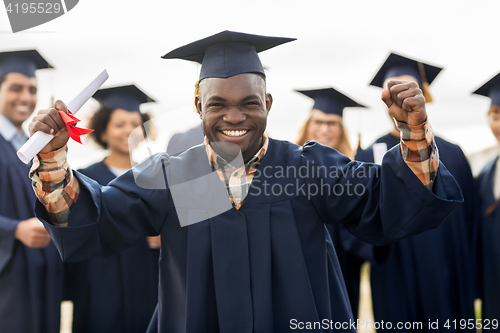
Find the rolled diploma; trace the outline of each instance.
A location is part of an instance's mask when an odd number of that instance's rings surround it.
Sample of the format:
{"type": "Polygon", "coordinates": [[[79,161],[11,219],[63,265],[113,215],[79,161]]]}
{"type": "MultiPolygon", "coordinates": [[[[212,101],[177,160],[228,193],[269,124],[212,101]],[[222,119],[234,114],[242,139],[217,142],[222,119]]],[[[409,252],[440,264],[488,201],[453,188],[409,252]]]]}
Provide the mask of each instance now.
{"type": "MultiPolygon", "coordinates": [[[[75,115],[78,111],[94,94],[108,78],[108,74],[105,68],[97,72],[89,82],[73,97],[67,105],[67,108],[75,115]]],[[[17,151],[17,155],[21,161],[27,164],[51,141],[54,136],[40,131],[38,131],[17,151]]]]}

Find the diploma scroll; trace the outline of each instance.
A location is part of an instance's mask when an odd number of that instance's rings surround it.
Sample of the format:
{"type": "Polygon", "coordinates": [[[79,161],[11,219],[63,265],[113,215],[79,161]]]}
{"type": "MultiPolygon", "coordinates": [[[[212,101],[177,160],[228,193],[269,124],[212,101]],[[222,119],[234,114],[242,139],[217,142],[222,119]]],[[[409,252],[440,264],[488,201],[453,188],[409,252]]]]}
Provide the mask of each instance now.
{"type": "MultiPolygon", "coordinates": [[[[104,69],[97,72],[92,78],[67,104],[67,108],[75,115],[78,111],[94,94],[109,77],[107,71],[104,69]]],[[[53,135],[38,131],[16,152],[19,159],[26,164],[30,162],[52,139],[53,135]]]]}

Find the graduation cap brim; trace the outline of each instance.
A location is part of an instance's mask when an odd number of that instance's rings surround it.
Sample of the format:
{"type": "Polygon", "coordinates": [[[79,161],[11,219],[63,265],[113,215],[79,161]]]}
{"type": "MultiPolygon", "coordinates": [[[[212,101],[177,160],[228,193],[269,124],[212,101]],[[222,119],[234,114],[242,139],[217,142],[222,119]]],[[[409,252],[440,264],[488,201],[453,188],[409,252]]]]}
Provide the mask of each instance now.
{"type": "Polygon", "coordinates": [[[489,93],[492,88],[498,85],[500,85],[500,72],[476,90],[472,93],[483,96],[490,97],[489,93]]]}
{"type": "Polygon", "coordinates": [[[322,111],[328,114],[336,114],[342,116],[343,109],[347,107],[358,107],[365,108],[367,107],[355,101],[349,97],[344,94],[333,88],[321,88],[323,89],[303,90],[294,90],[297,92],[309,97],[315,101],[313,109],[317,109],[322,111]]]}
{"type": "Polygon", "coordinates": [[[391,53],[388,57],[384,63],[380,68],[373,79],[370,83],[370,85],[383,88],[383,85],[386,79],[387,72],[393,68],[409,66],[413,72],[418,73],[417,79],[423,79],[420,74],[419,64],[420,62],[423,66],[425,74],[425,81],[430,85],[441,71],[443,68],[421,62],[417,60],[405,57],[399,54],[391,53]]]}
{"type": "Polygon", "coordinates": [[[9,73],[20,73],[29,77],[35,77],[35,71],[39,69],[52,68],[54,67],[48,62],[38,51],[33,49],[34,50],[20,50],[14,51],[0,52],[0,77],[9,73]]]}
{"type": "Polygon", "coordinates": [[[99,90],[92,96],[102,104],[107,106],[113,109],[121,109],[129,111],[140,111],[139,106],[144,103],[155,102],[155,101],[136,86],[132,84],[132,85],[117,86],[113,87],[105,88],[99,90]]]}
{"type": "Polygon", "coordinates": [[[257,53],[261,52],[285,43],[296,40],[296,38],[273,37],[249,34],[230,31],[224,31],[219,33],[191,43],[173,50],[161,57],[164,59],[180,59],[194,61],[202,64],[206,48],[213,44],[231,42],[240,42],[254,45],[257,53]]]}
{"type": "Polygon", "coordinates": [[[198,62],[202,65],[200,76],[200,80],[209,77],[216,77],[227,78],[241,73],[258,72],[264,74],[264,71],[257,54],[258,53],[288,42],[296,40],[295,38],[272,37],[229,31],[224,31],[178,48],[162,56],[163,59],[180,59],[198,62]]]}
{"type": "Polygon", "coordinates": [[[491,104],[494,105],[499,105],[500,107],[500,73],[499,73],[492,78],[475,91],[472,93],[483,96],[488,97],[491,99],[491,104]]]}

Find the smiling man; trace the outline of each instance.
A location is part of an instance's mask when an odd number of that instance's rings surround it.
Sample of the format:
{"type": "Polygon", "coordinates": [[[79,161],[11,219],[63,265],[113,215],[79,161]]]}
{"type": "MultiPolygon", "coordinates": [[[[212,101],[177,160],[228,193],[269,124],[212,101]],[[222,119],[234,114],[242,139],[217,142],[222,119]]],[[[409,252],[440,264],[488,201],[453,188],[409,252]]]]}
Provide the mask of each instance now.
{"type": "Polygon", "coordinates": [[[272,96],[266,92],[265,80],[262,76],[255,74],[241,74],[222,80],[215,78],[208,78],[202,81],[199,87],[199,94],[195,99],[195,104],[202,120],[202,128],[209,142],[218,143],[219,155],[231,161],[240,151],[246,163],[262,146],[264,141],[263,136],[266,127],[268,114],[272,104],[272,96]],[[231,144],[238,148],[233,151],[230,150],[231,144]],[[223,142],[227,144],[219,144],[223,142]]]}
{"type": "Polygon", "coordinates": [[[35,49],[0,53],[0,214],[0,332],[59,332],[59,310],[62,297],[62,263],[47,231],[34,215],[33,203],[36,199],[31,189],[31,182],[26,177],[30,169],[16,157],[16,151],[28,139],[21,126],[34,110],[37,100],[37,82],[35,76],[35,70],[50,67],[35,49]],[[45,319],[45,313],[51,314],[45,319]]]}
{"type": "Polygon", "coordinates": [[[310,141],[301,147],[289,142],[269,139],[264,133],[273,98],[266,91],[265,74],[257,53],[292,40],[225,31],[169,52],[164,58],[177,58],[197,61],[202,64],[196,104],[206,135],[205,142],[175,157],[157,154],[103,188],[67,165],[67,132],[56,109],[66,110],[64,103],[58,101],[53,108],[40,111],[30,125],[31,133],[40,130],[57,135],[38,156],[31,171],[38,197],[37,212],[58,244],[63,259],[70,261],[115,253],[135,243],[143,236],[162,234],[159,305],[156,318],[159,332],[286,332],[305,323],[319,331],[333,331],[337,326],[356,332],[337,258],[327,255],[324,223],[343,223],[350,232],[371,243],[382,244],[434,227],[461,203],[460,189],[442,164],[438,169],[430,144],[433,134],[425,131],[427,124],[422,93],[411,82],[393,81],[382,97],[405,133],[402,149],[395,149],[388,153],[383,167],[355,162],[331,148],[310,141]],[[182,201],[176,198],[176,189],[190,183],[182,201]],[[348,194],[353,185],[365,189],[357,195],[348,194]],[[328,168],[329,173],[318,173],[317,166],[328,168]]]}

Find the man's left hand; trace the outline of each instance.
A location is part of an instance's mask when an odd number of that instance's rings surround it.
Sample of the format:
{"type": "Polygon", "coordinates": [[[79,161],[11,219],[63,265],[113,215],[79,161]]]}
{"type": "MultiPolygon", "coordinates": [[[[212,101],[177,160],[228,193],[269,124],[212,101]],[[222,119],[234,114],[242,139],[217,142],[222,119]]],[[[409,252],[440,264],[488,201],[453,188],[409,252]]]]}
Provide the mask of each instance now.
{"type": "Polygon", "coordinates": [[[418,125],[424,122],[427,118],[425,104],[425,99],[422,92],[419,88],[417,82],[397,80],[390,80],[387,85],[387,87],[382,93],[382,99],[387,106],[389,110],[390,115],[397,120],[412,125],[418,125]]]}

